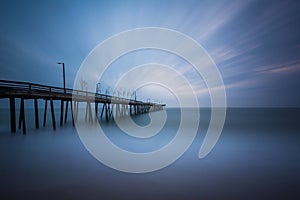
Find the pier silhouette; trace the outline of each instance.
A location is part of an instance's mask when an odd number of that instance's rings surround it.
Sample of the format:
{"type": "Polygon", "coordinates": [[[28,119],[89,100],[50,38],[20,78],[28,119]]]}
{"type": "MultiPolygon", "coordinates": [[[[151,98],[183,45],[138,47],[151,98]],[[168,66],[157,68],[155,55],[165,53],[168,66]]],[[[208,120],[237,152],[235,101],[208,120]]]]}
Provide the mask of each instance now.
{"type": "Polygon", "coordinates": [[[120,117],[140,114],[164,109],[166,105],[147,101],[147,102],[115,96],[107,94],[95,93],[82,90],[78,90],[51,86],[26,82],[4,80],[0,80],[0,99],[9,99],[10,115],[10,128],[12,133],[16,133],[16,99],[20,99],[18,128],[22,130],[23,134],[26,134],[25,108],[24,103],[25,100],[34,100],[35,126],[38,130],[39,126],[38,100],[40,99],[44,100],[44,104],[43,127],[46,123],[48,102],[50,102],[50,108],[53,130],[56,130],[55,111],[53,101],[61,101],[60,112],[60,126],[67,122],[68,111],[69,103],[70,105],[71,115],[73,126],[77,120],[79,103],[80,102],[85,102],[86,106],[85,119],[92,121],[103,117],[107,120],[113,119],[114,117],[113,113],[115,113],[115,117],[120,117]],[[96,114],[93,118],[92,111],[92,104],[94,104],[94,110],[96,114]],[[99,106],[103,105],[100,114],[99,110],[99,106]]]}

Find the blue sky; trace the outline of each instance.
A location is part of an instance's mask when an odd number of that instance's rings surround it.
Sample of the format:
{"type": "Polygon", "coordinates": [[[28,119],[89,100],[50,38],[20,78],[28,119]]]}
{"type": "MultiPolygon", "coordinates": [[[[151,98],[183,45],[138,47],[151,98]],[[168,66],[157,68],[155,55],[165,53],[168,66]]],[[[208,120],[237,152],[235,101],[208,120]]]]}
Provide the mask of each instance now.
{"type": "MultiPolygon", "coordinates": [[[[257,0],[249,1],[148,1],[28,1],[1,1],[0,5],[0,79],[18,80],[60,86],[62,85],[61,68],[56,63],[60,61],[66,62],[67,86],[71,88],[78,69],[85,58],[94,47],[109,37],[122,31],[144,27],[160,27],[174,29],[190,36],[203,46],[218,66],[224,81],[227,94],[228,105],[252,107],[256,106],[289,107],[300,107],[299,79],[300,71],[300,5],[299,1],[284,1],[280,0],[264,1],[257,0]]],[[[115,80],[131,66],[151,62],[157,62],[170,65],[183,72],[187,78],[193,85],[201,102],[205,105],[209,105],[209,97],[202,79],[194,74],[193,70],[181,60],[163,52],[148,50],[128,55],[114,63],[103,80],[108,88],[109,80],[115,80]]],[[[150,96],[155,99],[172,105],[173,99],[160,94],[160,97],[150,96]]],[[[145,100],[150,94],[144,91],[140,91],[139,97],[145,100]]],[[[162,92],[161,88],[156,88],[158,92],[162,92]]]]}

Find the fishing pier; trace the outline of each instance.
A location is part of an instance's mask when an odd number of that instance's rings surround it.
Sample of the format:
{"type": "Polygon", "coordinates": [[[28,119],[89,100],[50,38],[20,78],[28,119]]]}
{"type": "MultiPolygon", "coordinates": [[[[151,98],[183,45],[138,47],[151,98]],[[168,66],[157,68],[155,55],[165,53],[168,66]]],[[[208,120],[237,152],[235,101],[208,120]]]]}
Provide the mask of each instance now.
{"type": "Polygon", "coordinates": [[[76,123],[78,116],[78,108],[80,102],[84,102],[86,105],[85,119],[90,121],[97,120],[103,117],[107,120],[113,120],[114,117],[121,117],[156,111],[164,109],[165,104],[154,103],[141,101],[105,94],[96,93],[80,90],[50,86],[26,82],[21,82],[4,80],[0,80],[0,99],[9,99],[10,127],[11,132],[15,133],[17,129],[16,118],[16,99],[20,99],[18,128],[22,129],[22,133],[26,134],[25,108],[24,103],[25,100],[33,100],[34,104],[35,127],[38,129],[40,125],[39,121],[38,100],[44,100],[43,125],[44,127],[46,123],[48,102],[50,104],[50,108],[53,130],[56,130],[56,121],[55,116],[54,101],[60,101],[60,126],[67,122],[69,106],[70,105],[71,116],[73,125],[76,123]],[[92,110],[92,106],[96,115],[93,117],[92,110]]]}

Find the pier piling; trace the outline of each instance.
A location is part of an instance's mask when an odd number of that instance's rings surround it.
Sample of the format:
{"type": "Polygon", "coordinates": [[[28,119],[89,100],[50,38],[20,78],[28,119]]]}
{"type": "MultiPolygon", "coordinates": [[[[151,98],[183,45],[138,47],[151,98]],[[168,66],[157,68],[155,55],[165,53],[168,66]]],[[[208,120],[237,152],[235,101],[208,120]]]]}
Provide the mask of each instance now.
{"type": "Polygon", "coordinates": [[[52,120],[53,130],[56,130],[56,128],[55,115],[54,110],[53,99],[50,99],[50,104],[51,110],[52,120]]]}
{"type": "Polygon", "coordinates": [[[21,98],[20,103],[20,108],[19,123],[19,129],[23,128],[22,129],[23,134],[26,134],[26,130],[25,115],[24,100],[24,98],[21,98]]]}
{"type": "Polygon", "coordinates": [[[48,100],[46,98],[45,102],[44,111],[43,126],[45,127],[46,123],[47,111],[47,104],[48,100]]]}
{"type": "Polygon", "coordinates": [[[64,125],[63,124],[63,120],[64,108],[64,100],[61,100],[61,104],[60,117],[60,126],[64,125]]]}
{"type": "Polygon", "coordinates": [[[37,99],[34,99],[34,103],[35,117],[35,123],[37,130],[39,127],[39,122],[38,107],[38,103],[37,99]]]}
{"type": "Polygon", "coordinates": [[[10,118],[11,128],[11,132],[14,133],[16,132],[16,115],[15,111],[16,113],[15,108],[15,98],[11,97],[10,100],[10,118]]]}

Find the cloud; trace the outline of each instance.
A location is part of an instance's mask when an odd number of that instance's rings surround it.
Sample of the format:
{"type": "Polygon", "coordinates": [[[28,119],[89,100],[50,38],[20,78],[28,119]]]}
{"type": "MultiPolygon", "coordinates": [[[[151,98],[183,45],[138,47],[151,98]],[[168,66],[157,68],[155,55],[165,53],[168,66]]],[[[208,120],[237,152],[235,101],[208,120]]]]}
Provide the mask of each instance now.
{"type": "Polygon", "coordinates": [[[207,18],[204,18],[206,23],[205,22],[202,28],[202,32],[200,32],[199,41],[204,41],[208,39],[215,33],[219,31],[222,28],[230,23],[232,19],[233,19],[244,9],[249,5],[250,1],[247,0],[243,1],[225,1],[217,6],[215,6],[205,12],[207,18]]]}
{"type": "Polygon", "coordinates": [[[270,74],[278,73],[293,73],[297,71],[300,71],[300,60],[293,60],[295,61],[290,61],[286,63],[280,64],[275,64],[262,66],[255,69],[255,72],[258,74],[272,73],[270,74]]]}
{"type": "Polygon", "coordinates": [[[252,43],[249,41],[240,40],[233,44],[227,44],[220,47],[215,48],[211,53],[211,55],[214,59],[216,63],[222,63],[230,61],[237,59],[244,58],[244,55],[260,47],[260,44],[256,43],[252,43]]]}

